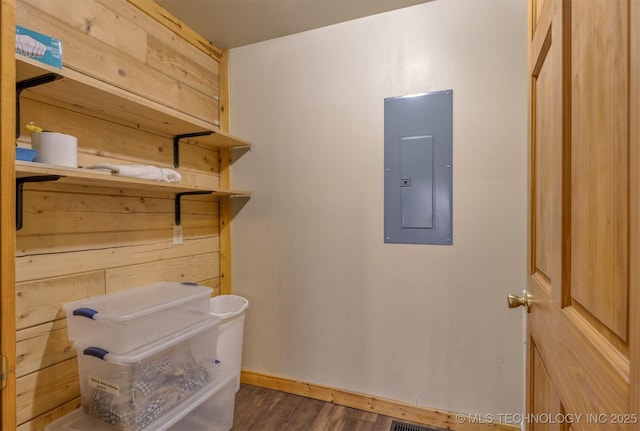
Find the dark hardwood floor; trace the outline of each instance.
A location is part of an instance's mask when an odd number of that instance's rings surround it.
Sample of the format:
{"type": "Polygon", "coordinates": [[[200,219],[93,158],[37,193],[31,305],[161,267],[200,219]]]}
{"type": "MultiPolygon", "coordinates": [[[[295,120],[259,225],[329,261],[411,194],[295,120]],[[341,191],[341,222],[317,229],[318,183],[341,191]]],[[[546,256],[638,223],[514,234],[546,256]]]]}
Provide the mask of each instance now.
{"type": "Polygon", "coordinates": [[[291,394],[250,385],[242,384],[236,396],[233,431],[389,431],[392,423],[392,418],[373,413],[350,408],[291,394]]]}

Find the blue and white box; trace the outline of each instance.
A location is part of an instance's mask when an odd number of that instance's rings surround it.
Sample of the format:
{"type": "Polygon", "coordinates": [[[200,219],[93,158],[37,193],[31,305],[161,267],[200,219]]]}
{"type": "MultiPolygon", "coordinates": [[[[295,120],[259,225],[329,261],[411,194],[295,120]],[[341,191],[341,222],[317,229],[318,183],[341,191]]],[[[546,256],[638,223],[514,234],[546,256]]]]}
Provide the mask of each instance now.
{"type": "Polygon", "coordinates": [[[25,28],[20,26],[16,26],[16,32],[15,49],[17,53],[57,68],[62,69],[62,41],[51,37],[25,28]]]}

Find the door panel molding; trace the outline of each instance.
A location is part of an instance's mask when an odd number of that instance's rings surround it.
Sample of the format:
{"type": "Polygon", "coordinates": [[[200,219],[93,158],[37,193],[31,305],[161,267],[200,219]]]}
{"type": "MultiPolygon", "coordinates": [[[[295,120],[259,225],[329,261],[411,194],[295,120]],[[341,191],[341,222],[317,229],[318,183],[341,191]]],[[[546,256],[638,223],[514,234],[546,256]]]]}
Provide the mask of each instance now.
{"type": "Polygon", "coordinates": [[[630,117],[637,121],[630,121],[629,127],[629,161],[630,165],[629,174],[630,183],[629,192],[630,199],[629,206],[629,218],[633,221],[629,227],[630,264],[629,273],[629,283],[631,287],[629,295],[630,361],[630,381],[635,383],[630,387],[630,401],[629,408],[635,412],[640,412],[640,358],[640,267],[638,263],[640,259],[640,223],[636,222],[640,219],[640,123],[637,119],[640,117],[640,75],[640,24],[640,2],[631,1],[629,12],[629,51],[630,55],[629,64],[629,69],[636,72],[631,74],[629,78],[629,113],[630,117]]]}

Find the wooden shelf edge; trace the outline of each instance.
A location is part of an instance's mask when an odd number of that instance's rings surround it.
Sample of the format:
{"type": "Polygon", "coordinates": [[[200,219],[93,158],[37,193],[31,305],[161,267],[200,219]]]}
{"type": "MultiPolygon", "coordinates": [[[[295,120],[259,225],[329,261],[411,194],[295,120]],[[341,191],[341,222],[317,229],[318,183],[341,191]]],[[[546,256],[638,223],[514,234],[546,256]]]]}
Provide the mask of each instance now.
{"type": "Polygon", "coordinates": [[[16,178],[20,178],[36,176],[58,175],[62,177],[57,181],[67,184],[102,187],[112,187],[145,191],[143,190],[176,193],[180,193],[192,191],[211,191],[213,196],[251,196],[250,192],[243,190],[234,190],[230,189],[184,186],[179,183],[171,183],[133,178],[115,175],[105,171],[49,165],[35,162],[15,161],[16,178]]]}

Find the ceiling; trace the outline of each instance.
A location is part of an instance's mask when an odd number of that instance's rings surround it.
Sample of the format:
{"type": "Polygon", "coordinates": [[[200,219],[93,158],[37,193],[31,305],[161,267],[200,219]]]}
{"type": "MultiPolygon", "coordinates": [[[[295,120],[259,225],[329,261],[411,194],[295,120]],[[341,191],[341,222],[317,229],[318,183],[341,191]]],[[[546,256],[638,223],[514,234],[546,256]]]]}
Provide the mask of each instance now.
{"type": "Polygon", "coordinates": [[[161,5],[183,22],[220,48],[234,48],[350,20],[419,4],[424,3],[431,0],[155,0],[161,5]]]}

